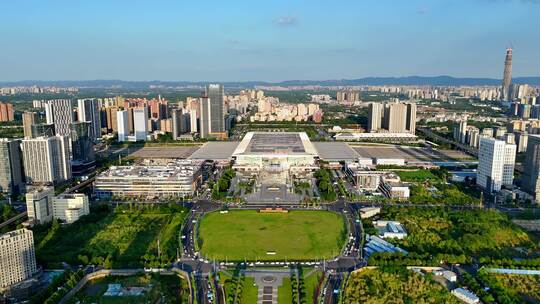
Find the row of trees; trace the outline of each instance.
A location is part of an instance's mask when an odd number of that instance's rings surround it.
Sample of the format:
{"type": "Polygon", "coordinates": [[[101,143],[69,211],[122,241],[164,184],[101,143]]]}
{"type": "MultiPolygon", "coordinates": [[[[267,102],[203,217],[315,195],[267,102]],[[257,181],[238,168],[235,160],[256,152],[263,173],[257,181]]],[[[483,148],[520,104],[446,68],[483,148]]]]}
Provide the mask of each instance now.
{"type": "Polygon", "coordinates": [[[370,269],[351,274],[345,292],[345,296],[344,303],[430,303],[460,303],[443,286],[435,282],[427,276],[423,276],[407,270],[403,267],[388,267],[377,269],[370,269]]]}
{"type": "Polygon", "coordinates": [[[214,186],[212,194],[212,198],[218,200],[223,199],[226,197],[231,184],[231,180],[235,177],[235,171],[230,168],[225,170],[224,170],[218,181],[214,186]]]}
{"type": "Polygon", "coordinates": [[[332,201],[336,200],[337,196],[335,192],[333,187],[328,169],[321,168],[315,172],[314,176],[317,180],[316,184],[322,199],[328,201],[332,201]]]}
{"type": "Polygon", "coordinates": [[[70,290],[74,288],[77,283],[81,280],[84,275],[84,271],[80,270],[75,271],[67,270],[55,278],[49,286],[37,294],[31,297],[30,303],[35,304],[55,304],[59,302],[70,290]]]}

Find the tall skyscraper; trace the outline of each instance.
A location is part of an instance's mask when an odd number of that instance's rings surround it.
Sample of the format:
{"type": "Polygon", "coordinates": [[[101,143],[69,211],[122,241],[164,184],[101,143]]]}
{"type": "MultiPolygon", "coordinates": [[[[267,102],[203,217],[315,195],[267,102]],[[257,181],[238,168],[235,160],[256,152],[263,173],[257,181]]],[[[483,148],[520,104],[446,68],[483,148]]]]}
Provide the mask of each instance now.
{"type": "Polygon", "coordinates": [[[526,158],[524,166],[525,171],[522,178],[523,188],[535,197],[536,202],[540,202],[540,135],[529,134],[528,136],[526,154],[526,158]]]}
{"type": "Polygon", "coordinates": [[[19,229],[0,235],[0,289],[4,288],[28,279],[37,272],[37,268],[35,256],[33,232],[27,229],[19,229]]]}
{"type": "Polygon", "coordinates": [[[25,111],[22,115],[23,124],[24,136],[26,138],[31,138],[32,136],[32,125],[36,124],[37,122],[37,113],[35,112],[25,111]]]}
{"type": "Polygon", "coordinates": [[[67,136],[55,136],[51,137],[43,137],[32,139],[26,139],[22,141],[22,145],[24,169],[27,183],[59,183],[72,178],[69,149],[69,144],[70,138],[67,136]]]}
{"type": "Polygon", "coordinates": [[[56,100],[48,100],[45,105],[46,115],[47,124],[54,124],[56,133],[63,136],[69,136],[71,132],[70,125],[72,123],[73,119],[72,120],[73,114],[71,104],[71,100],[65,99],[60,99],[56,100]]]}
{"type": "Polygon", "coordinates": [[[72,129],[71,136],[71,141],[72,163],[73,167],[79,167],[82,171],[82,167],[86,167],[91,164],[95,163],[94,144],[90,136],[91,134],[92,124],[87,121],[83,122],[76,122],[72,123],[71,128],[72,129]]]}
{"type": "Polygon", "coordinates": [[[503,78],[502,87],[501,92],[502,90],[502,97],[501,95],[502,100],[507,101],[511,100],[511,92],[510,92],[512,76],[512,49],[508,48],[506,51],[505,64],[503,78]]]}
{"type": "Polygon", "coordinates": [[[146,107],[143,107],[139,108],[134,108],[133,111],[133,118],[134,130],[135,140],[138,141],[144,141],[147,139],[148,131],[148,108],[146,107]]]}
{"type": "Polygon", "coordinates": [[[173,140],[177,140],[180,134],[181,113],[181,110],[177,109],[173,109],[171,113],[172,117],[172,136],[173,140]]]}
{"type": "Polygon", "coordinates": [[[22,159],[20,145],[20,140],[0,139],[0,192],[9,194],[18,193],[23,189],[23,174],[22,159]]]}
{"type": "Polygon", "coordinates": [[[516,145],[512,144],[507,144],[505,141],[483,136],[480,140],[479,149],[479,161],[477,173],[477,184],[482,188],[490,192],[495,192],[500,191],[503,185],[512,185],[515,161],[516,149],[516,145]]]}
{"type": "Polygon", "coordinates": [[[122,111],[117,111],[117,122],[118,142],[122,142],[126,141],[129,134],[128,117],[128,112],[125,110],[120,110],[122,111]]]}
{"type": "Polygon", "coordinates": [[[89,137],[94,141],[101,138],[101,119],[99,103],[98,99],[78,99],[78,122],[90,122],[90,132],[89,137]]]}
{"type": "Polygon", "coordinates": [[[47,223],[51,221],[53,217],[53,211],[54,187],[32,187],[27,191],[26,195],[26,199],[27,211],[29,220],[33,221],[38,224],[43,224],[47,223]]]}
{"type": "Polygon", "coordinates": [[[202,96],[200,102],[200,133],[200,137],[203,138],[208,138],[210,133],[212,121],[210,116],[211,110],[211,102],[209,98],[204,96],[202,96]]]}
{"type": "Polygon", "coordinates": [[[209,84],[205,89],[205,96],[210,99],[210,118],[211,124],[208,132],[217,134],[225,132],[224,117],[225,117],[224,94],[224,89],[223,85],[217,84],[209,84]]]}

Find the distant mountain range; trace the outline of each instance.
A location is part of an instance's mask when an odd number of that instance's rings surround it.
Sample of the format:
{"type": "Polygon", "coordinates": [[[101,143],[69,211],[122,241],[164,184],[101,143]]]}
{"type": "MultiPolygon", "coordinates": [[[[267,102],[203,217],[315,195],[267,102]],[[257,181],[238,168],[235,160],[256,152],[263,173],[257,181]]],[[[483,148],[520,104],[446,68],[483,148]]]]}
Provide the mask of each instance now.
{"type": "MultiPolygon", "coordinates": [[[[333,86],[376,85],[421,85],[444,86],[478,86],[485,85],[496,86],[501,84],[501,79],[485,78],[460,78],[448,76],[408,76],[404,77],[370,77],[355,79],[327,80],[291,80],[279,82],[250,81],[240,82],[217,82],[223,84],[227,87],[280,86],[306,86],[310,85],[333,86]]],[[[74,87],[89,88],[110,88],[115,87],[127,89],[146,88],[150,86],[165,86],[169,87],[182,86],[201,86],[211,82],[169,81],[133,81],[111,80],[92,80],[70,81],[40,81],[26,80],[28,81],[4,82],[0,82],[0,86],[29,86],[33,85],[44,86],[74,87]]],[[[536,85],[540,85],[540,77],[517,77],[513,79],[513,83],[536,85]]]]}

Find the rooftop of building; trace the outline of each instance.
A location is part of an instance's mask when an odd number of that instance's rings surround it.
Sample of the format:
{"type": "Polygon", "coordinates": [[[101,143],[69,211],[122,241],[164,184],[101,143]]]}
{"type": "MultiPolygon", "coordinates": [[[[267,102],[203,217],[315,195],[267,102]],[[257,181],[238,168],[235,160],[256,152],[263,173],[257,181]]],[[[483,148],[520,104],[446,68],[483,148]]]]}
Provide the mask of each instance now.
{"type": "Polygon", "coordinates": [[[171,160],[165,164],[155,163],[138,164],[127,166],[112,166],[109,170],[105,171],[98,175],[98,179],[108,177],[135,178],[155,178],[173,180],[180,177],[192,176],[194,172],[198,171],[202,164],[202,161],[194,160],[179,159],[177,160],[171,160]]]}
{"type": "Polygon", "coordinates": [[[264,154],[297,155],[305,154],[312,155],[318,155],[317,151],[313,145],[305,132],[248,132],[238,146],[232,155],[266,155],[264,154]]]}
{"type": "Polygon", "coordinates": [[[15,230],[2,234],[0,234],[0,240],[11,238],[16,236],[21,235],[32,231],[29,230],[24,228],[15,230]]]}

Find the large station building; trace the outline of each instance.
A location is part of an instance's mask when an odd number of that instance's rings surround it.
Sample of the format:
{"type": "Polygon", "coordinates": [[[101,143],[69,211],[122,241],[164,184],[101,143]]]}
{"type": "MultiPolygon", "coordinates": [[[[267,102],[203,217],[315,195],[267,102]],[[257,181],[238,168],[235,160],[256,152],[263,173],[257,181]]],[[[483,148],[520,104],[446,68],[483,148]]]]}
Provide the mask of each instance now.
{"type": "Polygon", "coordinates": [[[258,132],[248,132],[232,154],[232,158],[234,161],[233,169],[240,173],[271,175],[284,182],[291,178],[306,178],[310,176],[312,172],[318,168],[317,163],[318,155],[317,151],[309,139],[306,133],[302,132],[284,132],[280,133],[258,132]]]}

